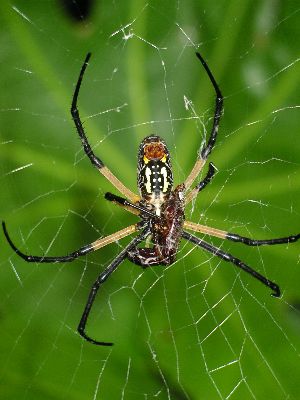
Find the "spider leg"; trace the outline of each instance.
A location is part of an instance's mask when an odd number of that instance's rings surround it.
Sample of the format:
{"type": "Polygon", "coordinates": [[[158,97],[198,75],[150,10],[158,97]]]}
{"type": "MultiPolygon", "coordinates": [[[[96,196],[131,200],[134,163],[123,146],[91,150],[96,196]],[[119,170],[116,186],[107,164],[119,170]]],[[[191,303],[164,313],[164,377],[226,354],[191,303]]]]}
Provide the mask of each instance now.
{"type": "Polygon", "coordinates": [[[300,238],[300,233],[296,235],[292,235],[287,237],[278,238],[270,239],[258,240],[245,237],[235,234],[228,232],[226,235],[225,239],[227,239],[236,242],[241,242],[249,246],[271,245],[275,245],[279,244],[290,243],[298,241],[300,238]]]}
{"type": "Polygon", "coordinates": [[[246,272],[258,280],[273,291],[272,296],[276,297],[280,297],[280,290],[279,286],[275,283],[271,281],[244,263],[239,259],[228,253],[224,252],[218,248],[184,231],[183,230],[182,237],[191,242],[213,254],[219,257],[225,261],[229,262],[246,272]]]}
{"type": "Polygon", "coordinates": [[[212,236],[218,237],[224,239],[226,239],[226,236],[227,232],[220,230],[216,228],[211,227],[199,224],[189,221],[184,221],[183,228],[186,229],[191,230],[195,232],[200,232],[200,233],[212,236]]]}
{"type": "Polygon", "coordinates": [[[44,256],[37,256],[27,255],[21,252],[14,244],[8,234],[6,227],[5,222],[2,222],[3,231],[6,238],[11,247],[15,252],[15,253],[28,262],[47,263],[57,263],[70,262],[79,257],[94,251],[109,244],[117,241],[135,232],[140,229],[138,224],[132,225],[117,232],[113,234],[97,240],[96,241],[84,246],[77,250],[65,256],[52,257],[44,256]]]}
{"type": "Polygon", "coordinates": [[[139,215],[142,213],[154,218],[156,215],[145,207],[141,206],[137,204],[134,204],[128,201],[128,200],[116,195],[109,192],[108,192],[104,195],[105,199],[114,203],[133,213],[134,214],[139,215]]]}
{"type": "Polygon", "coordinates": [[[216,168],[210,161],[209,165],[209,168],[207,174],[204,179],[197,184],[187,195],[185,201],[186,205],[187,204],[195,198],[198,194],[201,191],[209,184],[215,174],[216,168]]]}
{"type": "Polygon", "coordinates": [[[270,239],[263,239],[261,240],[253,239],[228,232],[214,228],[199,224],[194,223],[189,221],[184,221],[184,228],[197,232],[229,240],[236,242],[240,242],[246,245],[250,246],[273,245],[288,243],[292,243],[298,241],[300,238],[300,233],[295,235],[291,235],[286,237],[270,239]]]}
{"type": "Polygon", "coordinates": [[[215,90],[216,96],[215,112],[214,116],[213,125],[211,131],[210,136],[206,145],[201,151],[198,155],[198,158],[193,168],[189,175],[185,181],[185,185],[186,189],[189,189],[193,182],[197,177],[201,171],[204,166],[209,155],[213,148],[216,141],[219,125],[220,119],[222,114],[223,106],[223,96],[217,83],[214,77],[207,64],[200,54],[197,51],[196,55],[202,64],[215,90]]]}
{"type": "Polygon", "coordinates": [[[72,101],[71,110],[71,114],[74,121],[75,125],[83,146],[84,150],[86,154],[89,158],[91,162],[99,171],[103,175],[127,198],[128,198],[135,202],[139,200],[140,198],[125,186],[104,164],[102,160],[95,155],[89,143],[87,138],[80,118],[79,111],[77,106],[77,102],[80,88],[84,74],[91,56],[91,53],[88,53],[84,62],[82,66],[78,80],[75,89],[72,101]]]}
{"type": "Polygon", "coordinates": [[[93,339],[85,333],[85,330],[88,317],[95,299],[98,291],[102,285],[116,269],[127,257],[128,252],[134,248],[134,247],[148,236],[150,232],[148,227],[146,227],[143,232],[132,240],[119,254],[103,272],[99,276],[94,283],[91,290],[85,307],[78,327],[78,331],[81,336],[88,341],[92,343],[98,345],[107,346],[111,346],[114,344],[111,342],[105,342],[97,341],[93,339]]]}

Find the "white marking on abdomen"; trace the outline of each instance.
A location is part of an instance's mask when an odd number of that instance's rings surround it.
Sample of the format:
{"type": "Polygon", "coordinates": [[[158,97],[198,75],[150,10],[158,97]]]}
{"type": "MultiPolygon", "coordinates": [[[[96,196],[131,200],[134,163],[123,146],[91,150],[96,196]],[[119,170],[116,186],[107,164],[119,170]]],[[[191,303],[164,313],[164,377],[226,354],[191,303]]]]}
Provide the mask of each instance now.
{"type": "Polygon", "coordinates": [[[151,194],[151,182],[150,177],[152,173],[150,168],[148,167],[146,167],[145,175],[146,177],[146,181],[145,186],[147,193],[151,194]]]}
{"type": "Polygon", "coordinates": [[[163,177],[163,192],[166,192],[168,188],[169,184],[167,177],[167,172],[166,167],[162,167],[164,168],[161,168],[161,173],[163,177]]]}

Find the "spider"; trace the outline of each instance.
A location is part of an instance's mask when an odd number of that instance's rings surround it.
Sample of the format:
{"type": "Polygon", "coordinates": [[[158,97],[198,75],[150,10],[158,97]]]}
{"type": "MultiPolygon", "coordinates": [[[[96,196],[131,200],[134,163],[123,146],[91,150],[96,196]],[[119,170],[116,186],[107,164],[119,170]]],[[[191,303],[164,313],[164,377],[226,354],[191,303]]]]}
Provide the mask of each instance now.
{"type": "Polygon", "coordinates": [[[223,108],[223,97],[220,89],[209,67],[201,55],[197,51],[196,56],[200,61],[214,89],[216,97],[215,109],[211,132],[207,141],[198,152],[196,161],[187,179],[173,190],[173,176],[169,151],[165,142],[159,136],[151,135],[144,138],[139,147],[137,169],[137,183],[139,191],[139,196],[134,193],[123,184],[94,153],[85,134],[78,110],[77,103],[82,80],[92,53],[88,53],[82,66],[72,99],[71,114],[85,152],[91,162],[111,183],[124,197],[109,193],[105,193],[105,199],[112,202],[139,217],[140,221],[105,237],[99,239],[65,256],[40,256],[26,255],[15,246],[7,232],[6,225],[2,222],[4,234],[9,244],[16,254],[27,262],[46,263],[60,263],[69,262],[137,232],[136,236],[123,249],[98,277],[91,288],[82,316],[77,329],[80,335],[89,342],[103,346],[113,346],[111,342],[95,340],[86,333],[86,325],[90,312],[98,291],[103,284],[126,258],[145,269],[152,266],[161,265],[167,266],[174,263],[181,239],[184,239],[243,270],[272,290],[272,296],[280,297],[280,287],[256,271],[239,259],[229,254],[186,231],[188,230],[220,238],[243,243],[249,246],[272,245],[294,242],[300,239],[300,234],[274,239],[257,240],[185,220],[184,210],[186,205],[196,198],[199,192],[203,190],[212,179],[216,169],[212,163],[208,163],[208,170],[204,179],[192,187],[194,182],[202,170],[215,144],[223,108]],[[146,239],[147,245],[143,247],[138,246],[146,239]]]}

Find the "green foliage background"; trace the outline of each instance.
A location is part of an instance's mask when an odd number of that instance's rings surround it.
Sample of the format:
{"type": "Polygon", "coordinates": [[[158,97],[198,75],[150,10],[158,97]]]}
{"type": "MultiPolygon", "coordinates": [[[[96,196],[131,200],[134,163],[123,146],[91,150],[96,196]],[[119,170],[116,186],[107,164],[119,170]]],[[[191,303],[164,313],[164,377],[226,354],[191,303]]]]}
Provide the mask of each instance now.
{"type": "MultiPolygon", "coordinates": [[[[187,212],[188,219],[254,237],[277,237],[299,232],[299,153],[299,10],[295,1],[155,1],[96,1],[88,20],[78,24],[69,19],[58,0],[0,2],[1,77],[0,160],[2,184],[0,210],[14,241],[27,253],[61,255],[134,222],[134,217],[105,202],[103,194],[114,189],[91,166],[82,151],[69,111],[73,89],[85,55],[90,50],[93,54],[80,95],[80,110],[91,144],[115,173],[134,191],[137,147],[142,138],[151,133],[158,133],[169,143],[177,182],[184,179],[194,163],[204,126],[209,129],[213,112],[214,92],[194,53],[198,49],[207,60],[225,96],[225,109],[217,145],[211,157],[219,172],[211,184],[187,212]],[[184,108],[184,95],[193,102],[193,110],[184,108]]],[[[0,293],[1,353],[0,390],[3,399],[246,399],[298,399],[300,389],[299,244],[256,249],[211,239],[281,285],[282,299],[271,298],[268,290],[256,281],[190,245],[183,244],[177,261],[170,269],[157,268],[144,272],[128,262],[124,263],[105,285],[94,306],[88,328],[91,335],[101,340],[114,340],[114,348],[100,348],[86,343],[75,333],[91,284],[99,273],[121,249],[113,245],[74,263],[62,265],[29,265],[12,253],[2,234],[0,241],[0,293]]]]}

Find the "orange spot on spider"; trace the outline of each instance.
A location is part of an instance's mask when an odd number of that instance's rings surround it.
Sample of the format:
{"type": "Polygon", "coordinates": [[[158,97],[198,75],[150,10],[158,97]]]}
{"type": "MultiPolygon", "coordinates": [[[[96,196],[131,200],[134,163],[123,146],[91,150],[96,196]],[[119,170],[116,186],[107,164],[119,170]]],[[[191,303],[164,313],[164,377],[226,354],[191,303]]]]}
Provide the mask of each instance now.
{"type": "Polygon", "coordinates": [[[161,159],[164,157],[166,157],[164,145],[160,142],[151,142],[153,143],[146,144],[144,148],[144,155],[148,160],[157,159],[161,159]]]}

